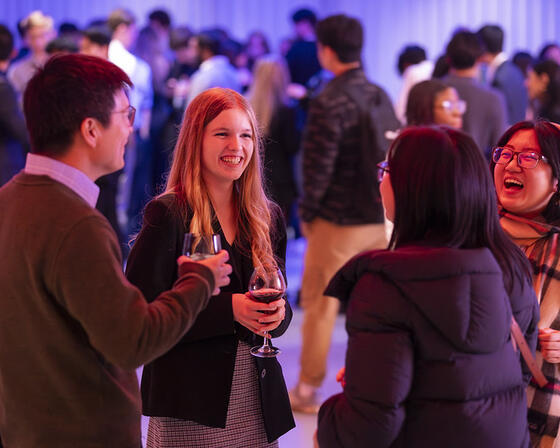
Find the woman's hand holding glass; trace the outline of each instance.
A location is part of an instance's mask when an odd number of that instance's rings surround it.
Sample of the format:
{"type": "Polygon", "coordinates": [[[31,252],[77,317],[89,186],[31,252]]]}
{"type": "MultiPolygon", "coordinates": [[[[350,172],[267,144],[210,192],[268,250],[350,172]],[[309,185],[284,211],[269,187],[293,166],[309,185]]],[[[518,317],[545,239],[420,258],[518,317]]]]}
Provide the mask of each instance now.
{"type": "Polygon", "coordinates": [[[234,319],[236,321],[254,333],[264,337],[264,332],[272,331],[277,328],[283,320],[285,316],[285,300],[281,298],[270,303],[257,302],[250,297],[249,293],[244,294],[232,294],[232,304],[234,319]],[[264,314],[268,312],[272,314],[264,314]]]}

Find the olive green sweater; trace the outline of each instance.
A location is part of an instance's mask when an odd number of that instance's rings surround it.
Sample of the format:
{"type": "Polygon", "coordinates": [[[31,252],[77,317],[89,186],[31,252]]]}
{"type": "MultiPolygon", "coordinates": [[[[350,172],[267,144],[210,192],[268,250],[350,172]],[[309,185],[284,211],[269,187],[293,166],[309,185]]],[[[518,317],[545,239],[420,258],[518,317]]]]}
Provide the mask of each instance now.
{"type": "Polygon", "coordinates": [[[171,291],[163,293],[149,305],[138,289],[127,281],[122,272],[119,246],[115,235],[106,219],[69,188],[47,177],[20,173],[0,190],[0,381],[0,433],[6,448],[51,447],[104,447],[141,447],[140,399],[135,368],[165,353],[183,336],[206,305],[215,284],[211,271],[202,265],[191,263],[181,266],[181,275],[171,291]]]}

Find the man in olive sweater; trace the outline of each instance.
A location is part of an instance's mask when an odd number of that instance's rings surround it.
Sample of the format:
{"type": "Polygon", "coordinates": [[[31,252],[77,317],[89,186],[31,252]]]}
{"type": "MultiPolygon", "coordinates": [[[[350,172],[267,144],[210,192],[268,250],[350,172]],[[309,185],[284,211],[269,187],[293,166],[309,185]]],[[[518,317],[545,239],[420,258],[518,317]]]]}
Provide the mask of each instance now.
{"type": "Polygon", "coordinates": [[[140,400],[135,368],[163,354],[183,336],[212,295],[228,282],[227,252],[199,263],[179,259],[179,278],[171,290],[163,293],[149,305],[138,289],[127,282],[122,272],[119,246],[114,232],[107,221],[94,207],[99,192],[93,180],[123,167],[124,147],[131,132],[134,115],[124,89],[131,84],[125,73],[109,62],[89,56],[69,55],[51,59],[29,82],[24,98],[24,111],[32,145],[25,168],[0,190],[0,251],[2,258],[0,277],[0,433],[6,447],[141,447],[140,400]]]}

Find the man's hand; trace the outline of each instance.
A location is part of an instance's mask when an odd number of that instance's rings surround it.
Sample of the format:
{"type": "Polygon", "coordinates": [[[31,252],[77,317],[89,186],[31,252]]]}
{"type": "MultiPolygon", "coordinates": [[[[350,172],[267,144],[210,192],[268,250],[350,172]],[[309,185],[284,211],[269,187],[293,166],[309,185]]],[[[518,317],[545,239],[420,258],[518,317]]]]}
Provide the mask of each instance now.
{"type": "Polygon", "coordinates": [[[232,266],[226,263],[229,258],[228,251],[222,250],[216,255],[208,258],[204,260],[194,261],[186,256],[182,256],[177,259],[179,266],[186,262],[192,262],[199,263],[209,268],[213,272],[215,283],[215,288],[212,295],[218,295],[220,292],[220,288],[229,284],[230,282],[229,275],[232,271],[232,266]]]}

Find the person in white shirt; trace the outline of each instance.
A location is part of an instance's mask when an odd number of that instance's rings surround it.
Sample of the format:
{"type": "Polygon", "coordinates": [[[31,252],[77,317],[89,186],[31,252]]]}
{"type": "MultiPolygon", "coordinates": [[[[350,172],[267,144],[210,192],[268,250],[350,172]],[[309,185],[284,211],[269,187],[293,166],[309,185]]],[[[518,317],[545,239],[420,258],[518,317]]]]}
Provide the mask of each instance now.
{"type": "Polygon", "coordinates": [[[400,75],[402,76],[403,82],[395,104],[395,112],[401,123],[406,124],[406,109],[409,91],[415,85],[420,82],[430,79],[434,68],[433,62],[426,59],[426,52],[422,47],[415,45],[407,45],[401,52],[398,58],[397,67],[400,75]]]}
{"type": "Polygon", "coordinates": [[[152,74],[149,65],[128,50],[133,47],[137,37],[136,19],[130,11],[120,8],[110,13],[108,20],[108,25],[112,32],[112,39],[109,45],[109,60],[123,70],[129,77],[133,84],[129,97],[131,105],[136,108],[138,118],[134,126],[134,138],[130,140],[127,150],[127,160],[119,188],[119,193],[117,199],[117,216],[125,234],[134,233],[137,229],[137,218],[148,198],[146,193],[151,191],[151,167],[153,151],[149,138],[153,100],[152,74]]]}
{"type": "Polygon", "coordinates": [[[237,70],[232,66],[227,57],[221,54],[221,43],[219,37],[214,32],[208,31],[199,34],[191,38],[188,45],[195,48],[201,63],[198,69],[192,76],[187,100],[187,104],[199,94],[203,91],[213,87],[218,87],[229,88],[241,93],[241,86],[237,70]]]}

